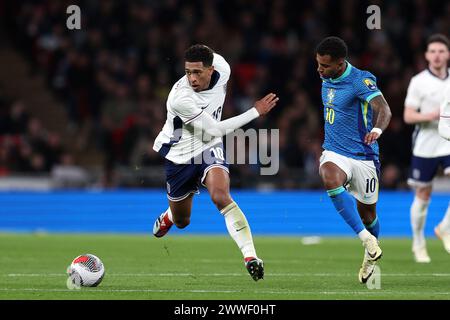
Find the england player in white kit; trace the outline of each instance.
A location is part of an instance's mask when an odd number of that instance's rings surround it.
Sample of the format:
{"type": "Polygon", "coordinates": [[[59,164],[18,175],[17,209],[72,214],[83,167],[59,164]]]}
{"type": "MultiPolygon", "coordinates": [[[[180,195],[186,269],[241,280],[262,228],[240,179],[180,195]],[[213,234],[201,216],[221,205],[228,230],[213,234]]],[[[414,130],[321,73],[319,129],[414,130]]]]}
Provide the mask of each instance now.
{"type": "Polygon", "coordinates": [[[252,108],[238,116],[221,121],[222,111],[226,94],[226,88],[231,72],[230,67],[223,57],[215,53],[205,45],[193,45],[185,51],[185,76],[175,83],[167,99],[167,119],[163,128],[156,139],[153,148],[165,158],[166,183],[169,208],[156,219],[152,232],[157,237],[163,237],[174,223],[178,228],[185,228],[190,222],[193,194],[198,193],[200,183],[206,186],[213,202],[224,217],[228,231],[242,252],[246,268],[255,281],[263,278],[264,274],[263,261],[257,257],[253,242],[249,224],[244,214],[230,196],[230,185],[228,167],[223,149],[222,136],[269,112],[277,104],[278,98],[272,93],[257,101],[252,108]]]}
{"type": "MultiPolygon", "coordinates": [[[[410,210],[413,239],[412,249],[416,263],[429,263],[431,260],[427,252],[424,234],[424,228],[432,191],[432,181],[441,166],[445,175],[450,177],[450,142],[441,136],[438,129],[440,114],[440,109],[445,97],[445,90],[450,84],[450,79],[448,66],[449,54],[449,42],[447,37],[439,33],[430,37],[427,42],[427,50],[424,56],[428,62],[428,68],[415,76],[411,79],[405,101],[404,117],[405,123],[417,125],[413,134],[413,151],[410,174],[408,184],[415,188],[415,197],[410,210]]],[[[450,253],[450,204],[443,219],[435,228],[435,234],[443,241],[445,249],[450,253]]]]}

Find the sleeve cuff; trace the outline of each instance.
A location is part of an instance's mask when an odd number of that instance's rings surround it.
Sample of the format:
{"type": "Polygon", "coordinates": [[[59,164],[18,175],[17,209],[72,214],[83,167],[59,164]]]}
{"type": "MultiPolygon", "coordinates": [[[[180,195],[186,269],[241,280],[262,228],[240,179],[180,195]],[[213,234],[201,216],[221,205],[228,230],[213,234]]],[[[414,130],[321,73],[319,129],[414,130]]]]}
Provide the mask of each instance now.
{"type": "Polygon", "coordinates": [[[247,111],[250,113],[253,118],[258,118],[260,115],[258,111],[257,111],[255,107],[253,107],[247,111]]]}
{"type": "Polygon", "coordinates": [[[369,103],[372,99],[378,96],[382,95],[381,91],[376,91],[378,92],[373,93],[367,97],[366,97],[365,101],[369,103]]]}

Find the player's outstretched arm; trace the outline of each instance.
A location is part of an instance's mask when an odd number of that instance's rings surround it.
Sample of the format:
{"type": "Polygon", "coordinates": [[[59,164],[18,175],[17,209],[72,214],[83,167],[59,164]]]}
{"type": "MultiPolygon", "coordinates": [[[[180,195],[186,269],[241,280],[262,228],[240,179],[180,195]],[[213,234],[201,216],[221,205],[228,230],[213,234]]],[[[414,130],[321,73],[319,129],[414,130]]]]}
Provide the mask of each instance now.
{"type": "Polygon", "coordinates": [[[274,108],[279,99],[275,94],[271,93],[263,98],[255,102],[254,107],[239,115],[219,122],[206,112],[203,112],[201,116],[189,123],[196,128],[202,130],[209,135],[215,137],[221,137],[232,131],[241,127],[260,116],[268,113],[273,108],[274,108]]]}
{"type": "Polygon", "coordinates": [[[371,144],[377,140],[380,136],[382,132],[386,129],[390,121],[392,114],[390,108],[388,104],[382,95],[380,95],[370,100],[370,104],[373,110],[373,119],[377,119],[373,130],[365,136],[365,144],[371,144]]]}
{"type": "Polygon", "coordinates": [[[439,110],[433,111],[435,112],[425,113],[421,113],[418,111],[410,107],[406,106],[405,106],[403,115],[404,121],[405,123],[410,124],[414,124],[433,121],[439,119],[439,110]]]}

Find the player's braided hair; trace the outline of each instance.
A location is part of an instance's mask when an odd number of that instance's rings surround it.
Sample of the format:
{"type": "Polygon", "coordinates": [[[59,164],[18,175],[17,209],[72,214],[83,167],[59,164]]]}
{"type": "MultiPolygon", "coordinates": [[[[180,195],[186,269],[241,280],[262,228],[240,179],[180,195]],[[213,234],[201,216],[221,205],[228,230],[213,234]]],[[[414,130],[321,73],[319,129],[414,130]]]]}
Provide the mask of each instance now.
{"type": "Polygon", "coordinates": [[[325,55],[330,55],[331,59],[346,58],[347,56],[348,51],[346,43],[341,39],[341,38],[333,36],[331,36],[322,40],[318,45],[316,49],[316,53],[322,56],[325,55]]]}
{"type": "Polygon", "coordinates": [[[208,47],[208,46],[200,44],[195,44],[188,48],[185,52],[185,61],[192,62],[203,62],[204,67],[208,67],[212,65],[213,61],[213,50],[208,47]]]}

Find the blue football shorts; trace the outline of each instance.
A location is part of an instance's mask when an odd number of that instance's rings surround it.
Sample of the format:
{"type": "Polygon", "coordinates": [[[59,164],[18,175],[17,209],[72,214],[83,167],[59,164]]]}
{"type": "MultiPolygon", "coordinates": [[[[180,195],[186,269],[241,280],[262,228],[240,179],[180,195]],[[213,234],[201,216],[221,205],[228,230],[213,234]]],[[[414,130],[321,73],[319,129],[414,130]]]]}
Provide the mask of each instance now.
{"type": "Polygon", "coordinates": [[[220,167],[229,173],[229,164],[227,163],[222,143],[220,143],[203,151],[203,153],[188,163],[184,164],[178,164],[166,159],[165,164],[166,181],[167,195],[169,200],[174,201],[179,201],[183,200],[193,193],[199,193],[199,188],[200,184],[204,185],[204,180],[210,169],[220,167]]]}
{"type": "Polygon", "coordinates": [[[408,183],[410,186],[417,187],[421,187],[430,186],[440,166],[444,169],[444,174],[450,175],[450,155],[432,158],[428,158],[418,157],[413,155],[411,160],[410,175],[409,173],[408,183]]]}

